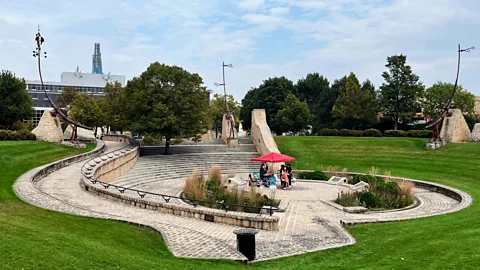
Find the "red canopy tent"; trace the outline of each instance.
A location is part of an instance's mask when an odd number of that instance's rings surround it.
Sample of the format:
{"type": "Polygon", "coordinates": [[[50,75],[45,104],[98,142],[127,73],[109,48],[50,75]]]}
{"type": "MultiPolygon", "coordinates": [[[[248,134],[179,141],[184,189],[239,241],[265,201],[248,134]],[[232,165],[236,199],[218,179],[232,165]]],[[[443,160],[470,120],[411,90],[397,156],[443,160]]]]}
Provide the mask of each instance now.
{"type": "Polygon", "coordinates": [[[296,160],[296,158],[285,155],[279,153],[273,152],[270,153],[265,155],[257,158],[252,158],[251,161],[254,162],[268,162],[272,163],[281,162],[290,162],[296,160]]]}

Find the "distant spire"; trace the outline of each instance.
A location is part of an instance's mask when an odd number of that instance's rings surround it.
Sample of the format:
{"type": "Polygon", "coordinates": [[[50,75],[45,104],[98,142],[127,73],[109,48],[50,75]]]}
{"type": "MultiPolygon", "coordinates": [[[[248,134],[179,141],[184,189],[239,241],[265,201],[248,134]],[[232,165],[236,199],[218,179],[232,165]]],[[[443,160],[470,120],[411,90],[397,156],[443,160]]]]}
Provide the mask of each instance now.
{"type": "Polygon", "coordinates": [[[94,53],[92,57],[92,73],[97,74],[103,74],[102,67],[102,62],[100,50],[100,43],[95,43],[94,48],[94,53]]]}

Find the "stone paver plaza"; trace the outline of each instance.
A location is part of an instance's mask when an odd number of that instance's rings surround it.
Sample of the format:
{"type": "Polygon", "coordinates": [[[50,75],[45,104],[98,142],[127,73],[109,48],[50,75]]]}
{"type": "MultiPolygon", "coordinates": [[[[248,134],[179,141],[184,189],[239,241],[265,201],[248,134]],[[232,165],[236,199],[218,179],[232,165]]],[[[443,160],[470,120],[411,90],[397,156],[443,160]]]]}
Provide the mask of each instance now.
{"type": "MultiPolygon", "coordinates": [[[[37,168],[22,175],[15,184],[14,189],[22,199],[34,205],[48,209],[77,215],[125,221],[150,227],[161,232],[169,248],[175,256],[199,258],[223,258],[237,260],[245,260],[244,256],[236,250],[236,235],[232,232],[240,227],[172,215],[144,209],[113,201],[90,193],[81,188],[80,183],[81,176],[80,171],[85,161],[81,161],[51,173],[37,183],[32,183],[31,177],[43,167],[37,168]]],[[[289,190],[276,190],[275,198],[289,201],[285,212],[278,212],[274,214],[280,218],[278,231],[261,230],[257,235],[257,260],[264,260],[346,245],[355,244],[355,239],[342,227],[342,223],[349,224],[401,220],[437,215],[460,210],[472,203],[469,194],[458,191],[464,199],[459,201],[444,195],[420,188],[416,188],[415,195],[419,203],[416,207],[401,211],[394,211],[360,214],[350,214],[332,206],[327,202],[336,198],[336,194],[347,187],[317,182],[299,181],[297,186],[289,190]]],[[[155,192],[178,195],[183,186],[184,177],[160,179],[143,184],[131,176],[145,169],[146,164],[152,160],[147,157],[140,157],[135,167],[125,175],[111,182],[155,192]],[[129,183],[128,178],[134,179],[129,183]]],[[[123,143],[105,142],[108,152],[122,147],[123,143]]],[[[170,202],[181,204],[185,202],[178,200],[170,202]]],[[[152,200],[156,198],[145,198],[152,200]]]]}

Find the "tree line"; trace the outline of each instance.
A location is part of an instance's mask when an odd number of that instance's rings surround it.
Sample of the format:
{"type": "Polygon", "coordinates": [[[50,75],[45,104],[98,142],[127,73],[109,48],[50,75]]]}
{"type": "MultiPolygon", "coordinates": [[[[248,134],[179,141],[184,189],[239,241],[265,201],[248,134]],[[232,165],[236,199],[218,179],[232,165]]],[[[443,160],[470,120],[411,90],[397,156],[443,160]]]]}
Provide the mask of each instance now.
{"type": "MultiPolygon", "coordinates": [[[[318,133],[321,128],[343,128],[357,130],[362,130],[377,126],[380,121],[390,129],[398,130],[400,123],[404,124],[412,119],[416,113],[422,113],[430,119],[437,117],[441,112],[453,89],[453,84],[439,81],[427,89],[421,81],[419,76],[412,72],[412,67],[406,64],[407,59],[406,55],[401,54],[387,57],[386,70],[382,74],[384,81],[377,90],[370,80],[366,79],[361,83],[357,76],[352,72],[347,76],[335,80],[331,83],[327,78],[317,73],[311,73],[294,83],[285,77],[276,77],[265,80],[260,86],[250,89],[243,98],[240,117],[243,121],[245,130],[251,128],[251,113],[253,109],[265,109],[268,123],[272,130],[279,135],[285,132],[298,132],[311,126],[314,134],[318,133]]],[[[470,115],[474,114],[475,96],[458,85],[458,90],[454,98],[452,108],[460,108],[462,112],[470,115]]]]}

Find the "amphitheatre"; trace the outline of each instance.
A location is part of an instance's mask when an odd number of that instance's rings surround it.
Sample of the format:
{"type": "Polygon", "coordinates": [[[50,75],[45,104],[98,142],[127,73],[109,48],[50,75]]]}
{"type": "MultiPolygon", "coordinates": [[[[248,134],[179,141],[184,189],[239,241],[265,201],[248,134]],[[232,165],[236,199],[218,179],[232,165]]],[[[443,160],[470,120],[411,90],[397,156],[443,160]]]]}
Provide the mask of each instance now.
{"type": "Polygon", "coordinates": [[[171,146],[172,155],[160,155],[161,147],[142,147],[123,135],[107,135],[101,140],[97,140],[96,148],[90,152],[62,160],[30,170],[17,179],[14,186],[15,193],[23,200],[38,207],[75,215],[121,221],[153,229],[162,235],[174,256],[189,258],[212,258],[245,261],[246,257],[236,249],[236,237],[233,231],[243,228],[254,228],[258,230],[256,237],[256,262],[355,244],[357,240],[344,227],[357,224],[401,221],[452,213],[466,208],[472,204],[472,198],[466,192],[447,186],[426,181],[396,177],[389,177],[394,181],[410,181],[415,183],[415,204],[404,209],[359,213],[349,212],[332,202],[340,191],[349,190],[345,185],[332,185],[324,181],[299,180],[297,185],[288,190],[277,189],[274,195],[280,202],[279,209],[271,215],[266,211],[258,214],[219,210],[191,204],[180,198],[186,176],[195,168],[205,170],[216,165],[220,166],[223,172],[234,170],[237,175],[244,179],[248,174],[258,170],[259,164],[250,162],[252,158],[272,152],[279,152],[265,119],[265,111],[256,109],[252,115],[252,136],[238,138],[239,147],[230,148],[219,139],[199,143],[171,146]]]}

